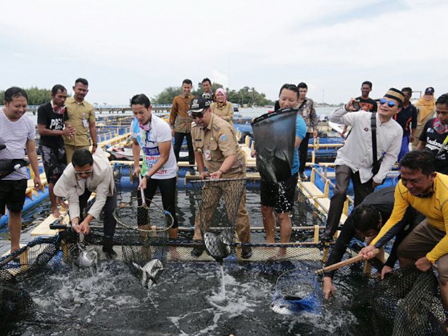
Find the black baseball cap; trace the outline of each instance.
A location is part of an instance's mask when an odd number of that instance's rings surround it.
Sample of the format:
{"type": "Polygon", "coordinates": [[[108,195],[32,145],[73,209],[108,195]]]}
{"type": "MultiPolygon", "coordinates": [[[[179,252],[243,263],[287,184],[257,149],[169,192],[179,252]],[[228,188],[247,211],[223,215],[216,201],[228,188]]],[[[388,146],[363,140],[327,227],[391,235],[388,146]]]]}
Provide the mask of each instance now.
{"type": "Polygon", "coordinates": [[[433,87],[429,87],[425,89],[425,94],[428,94],[433,95],[435,90],[434,89],[433,87]]]}
{"type": "Polygon", "coordinates": [[[198,98],[194,98],[190,103],[190,110],[187,112],[191,115],[193,113],[200,113],[209,108],[212,102],[212,101],[203,97],[196,97],[198,98]]]}

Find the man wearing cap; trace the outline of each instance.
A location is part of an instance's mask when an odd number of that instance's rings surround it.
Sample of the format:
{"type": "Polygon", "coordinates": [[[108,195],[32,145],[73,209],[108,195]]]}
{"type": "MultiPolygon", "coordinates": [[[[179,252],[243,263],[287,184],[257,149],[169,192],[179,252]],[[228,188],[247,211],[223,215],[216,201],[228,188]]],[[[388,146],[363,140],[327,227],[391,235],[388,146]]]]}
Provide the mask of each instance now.
{"type": "Polygon", "coordinates": [[[413,150],[416,150],[419,143],[420,136],[423,129],[425,125],[429,120],[433,118],[435,112],[434,87],[429,87],[425,89],[425,95],[419,99],[414,105],[418,110],[418,116],[417,127],[414,134],[414,140],[412,144],[413,150]]]}
{"type": "MultiPolygon", "coordinates": [[[[213,179],[245,178],[246,174],[246,170],[245,157],[236,140],[233,128],[230,124],[212,113],[210,107],[211,101],[200,97],[192,100],[189,113],[193,119],[192,132],[195,157],[198,169],[202,179],[209,177],[213,179]]],[[[238,209],[236,224],[236,229],[239,239],[243,243],[250,243],[250,229],[249,216],[245,206],[246,196],[244,190],[238,209]]],[[[223,193],[225,200],[236,196],[232,194],[232,190],[222,186],[214,186],[210,188],[203,189],[203,198],[202,202],[203,211],[208,214],[212,213],[219,199],[215,194],[219,194],[223,193]]],[[[196,219],[195,227],[194,240],[202,241],[200,223],[196,219]]],[[[242,257],[246,259],[251,257],[252,254],[250,246],[243,246],[242,251],[242,257]]],[[[199,257],[203,252],[205,247],[203,246],[196,246],[192,251],[192,256],[199,257]]]]}
{"type": "Polygon", "coordinates": [[[330,204],[327,221],[327,227],[323,236],[322,240],[331,240],[339,225],[348,187],[352,179],[354,192],[354,206],[359,205],[367,195],[374,191],[375,187],[381,184],[389,171],[397,160],[401,145],[403,131],[401,127],[392,117],[402,109],[404,97],[403,93],[397,89],[391,88],[380,101],[378,113],[374,113],[362,111],[354,112],[353,98],[345,106],[336,110],[328,119],[332,122],[347,125],[352,127],[351,135],[347,139],[343,148],[338,150],[335,162],[336,184],[330,204]],[[377,160],[381,162],[378,172],[373,175],[372,122],[376,123],[377,160]]]}
{"type": "Polygon", "coordinates": [[[447,154],[448,146],[448,94],[443,94],[436,100],[436,118],[431,119],[426,123],[420,136],[420,141],[417,150],[426,150],[434,154],[435,160],[435,170],[440,173],[448,175],[448,152],[447,154]]]}

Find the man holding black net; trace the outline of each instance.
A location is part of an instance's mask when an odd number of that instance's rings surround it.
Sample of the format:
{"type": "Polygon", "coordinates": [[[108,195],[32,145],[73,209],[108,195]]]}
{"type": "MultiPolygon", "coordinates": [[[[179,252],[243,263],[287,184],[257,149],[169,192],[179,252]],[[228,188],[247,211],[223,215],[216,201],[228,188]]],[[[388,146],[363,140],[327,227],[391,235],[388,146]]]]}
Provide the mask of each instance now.
{"type": "MultiPolygon", "coordinates": [[[[212,113],[210,107],[211,101],[201,97],[192,100],[189,113],[194,121],[192,128],[193,143],[196,161],[202,180],[208,177],[215,179],[245,178],[246,174],[246,168],[245,157],[236,140],[233,128],[230,124],[212,113]]],[[[242,196],[237,210],[236,229],[239,238],[242,243],[250,243],[250,229],[249,216],[245,204],[245,191],[242,196]]],[[[203,193],[203,210],[206,214],[202,218],[208,219],[208,212],[214,212],[213,203],[217,204],[218,199],[217,195],[210,195],[209,200],[205,200],[203,193]]],[[[201,223],[196,219],[195,226],[195,232],[193,240],[202,241],[201,228],[211,223],[201,223]]],[[[223,193],[226,200],[236,196],[231,194],[231,188],[222,187],[223,190],[208,190],[212,193],[223,193]]],[[[242,258],[246,259],[251,257],[252,253],[250,246],[242,246],[242,258]]],[[[205,246],[201,245],[196,247],[191,251],[192,256],[199,257],[205,249],[205,246]]]]}

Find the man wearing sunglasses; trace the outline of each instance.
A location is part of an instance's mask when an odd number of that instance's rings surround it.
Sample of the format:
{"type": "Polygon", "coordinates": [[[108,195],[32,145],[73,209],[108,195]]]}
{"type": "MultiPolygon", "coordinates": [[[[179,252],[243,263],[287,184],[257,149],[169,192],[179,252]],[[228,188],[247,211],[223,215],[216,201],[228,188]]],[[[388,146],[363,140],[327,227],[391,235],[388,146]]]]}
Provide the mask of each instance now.
{"type": "Polygon", "coordinates": [[[88,234],[90,231],[90,224],[94,219],[98,219],[101,212],[104,212],[104,235],[103,250],[109,258],[116,255],[113,249],[113,237],[115,232],[116,222],[113,213],[116,207],[117,198],[112,168],[105,153],[101,148],[98,148],[93,155],[87,149],[83,149],[75,151],[72,158],[72,162],[66,168],[54,187],[54,194],[60,197],[66,197],[69,207],[69,212],[72,228],[76,233],[88,234]],[[83,213],[92,192],[96,193],[95,200],[84,219],[83,213]]]}
{"type": "Polygon", "coordinates": [[[366,196],[374,191],[375,187],[381,184],[389,171],[396,162],[401,146],[403,131],[401,127],[392,117],[401,110],[404,98],[403,92],[391,87],[380,101],[378,113],[374,114],[376,125],[377,160],[382,162],[375,176],[372,171],[373,165],[372,138],[372,113],[363,111],[354,112],[353,99],[348,102],[345,106],[336,110],[328,119],[332,122],[347,125],[352,127],[351,135],[347,139],[343,148],[338,150],[335,162],[336,184],[330,204],[327,220],[327,227],[321,240],[327,241],[331,240],[339,225],[348,187],[352,179],[354,192],[354,207],[358,206],[366,196]]]}
{"type": "MultiPolygon", "coordinates": [[[[237,143],[233,128],[228,122],[223,120],[211,112],[210,105],[212,102],[201,97],[192,99],[189,113],[194,121],[192,128],[193,143],[196,162],[202,179],[208,178],[215,179],[245,178],[246,174],[246,169],[245,156],[237,143]]],[[[236,223],[236,229],[239,239],[243,243],[250,243],[250,229],[249,216],[245,206],[246,196],[244,192],[239,205],[236,223]]],[[[203,208],[205,213],[213,212],[219,199],[218,197],[213,197],[213,193],[223,193],[224,199],[235,197],[230,188],[223,187],[223,190],[215,189],[204,189],[203,193],[209,193],[208,197],[203,196],[203,208]]],[[[195,231],[193,239],[198,241],[202,240],[200,225],[209,225],[209,223],[200,223],[196,219],[195,226],[195,231]]],[[[203,246],[197,246],[191,251],[192,256],[199,257],[206,248],[203,246]]],[[[250,246],[243,246],[242,251],[242,258],[250,258],[252,254],[250,246]]]]}

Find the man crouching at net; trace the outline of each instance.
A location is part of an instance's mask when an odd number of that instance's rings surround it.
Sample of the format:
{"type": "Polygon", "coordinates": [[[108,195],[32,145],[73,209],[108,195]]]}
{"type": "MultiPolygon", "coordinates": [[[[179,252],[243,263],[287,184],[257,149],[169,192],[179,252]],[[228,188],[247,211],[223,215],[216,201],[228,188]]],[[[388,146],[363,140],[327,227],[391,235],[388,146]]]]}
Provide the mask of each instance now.
{"type": "Polygon", "coordinates": [[[67,167],[61,177],[57,182],[54,188],[55,195],[61,197],[66,197],[69,207],[69,212],[72,228],[76,233],[88,234],[90,231],[90,224],[94,219],[98,219],[101,211],[104,211],[104,232],[103,251],[110,257],[117,256],[113,249],[113,238],[116,226],[116,221],[113,214],[116,207],[117,198],[112,168],[105,153],[101,148],[97,148],[93,156],[87,149],[83,149],[75,151],[72,158],[72,162],[67,167]],[[96,193],[95,201],[89,210],[85,219],[82,215],[92,192],[96,193]]]}
{"type": "MultiPolygon", "coordinates": [[[[196,162],[202,179],[209,177],[213,179],[245,178],[246,174],[246,170],[245,157],[237,142],[232,126],[227,122],[212,113],[210,107],[211,101],[200,97],[192,100],[189,113],[193,119],[192,132],[193,144],[196,162]]],[[[250,227],[249,216],[245,204],[246,196],[244,191],[237,210],[236,229],[239,238],[242,243],[250,243],[250,227]]],[[[211,219],[213,211],[219,200],[219,195],[204,197],[204,193],[208,190],[212,193],[220,193],[220,190],[210,189],[203,189],[203,197],[202,210],[205,214],[206,221],[205,226],[210,224],[207,218],[211,219]]],[[[202,240],[200,222],[197,217],[195,224],[195,230],[193,239],[197,241],[202,240]]],[[[242,258],[248,259],[252,256],[251,246],[242,246],[242,258]]],[[[199,257],[206,248],[202,245],[194,248],[191,252],[192,256],[199,257]]],[[[232,189],[223,187],[224,200],[229,200],[235,197],[232,193],[232,189]]]]}
{"type": "Polygon", "coordinates": [[[403,241],[400,245],[397,252],[400,266],[404,267],[412,263],[422,272],[428,271],[433,265],[437,265],[441,294],[445,311],[448,311],[448,238],[447,234],[448,222],[448,176],[440,173],[435,173],[435,159],[432,153],[424,151],[413,151],[406,154],[400,162],[401,179],[398,183],[395,190],[395,201],[393,211],[390,218],[370,245],[359,252],[367,260],[374,258],[377,253],[376,249],[381,247],[397,234],[402,219],[408,207],[412,206],[426,217],[403,241]]]}
{"type": "MultiPolygon", "coordinates": [[[[330,255],[325,266],[327,267],[337,263],[341,260],[348,246],[355,235],[360,239],[364,240],[368,243],[373,240],[379,232],[381,228],[390,218],[394,205],[394,200],[395,186],[385,188],[381,189],[367,196],[360,205],[355,208],[345,222],[340,234],[335,244],[332,248],[330,255]]],[[[382,280],[386,274],[392,271],[397,259],[397,249],[399,245],[411,230],[425,218],[413,208],[409,206],[399,224],[401,228],[395,240],[390,254],[381,272],[382,280]]],[[[326,299],[333,295],[335,291],[332,281],[335,271],[324,273],[324,278],[323,291],[326,299]]]]}

